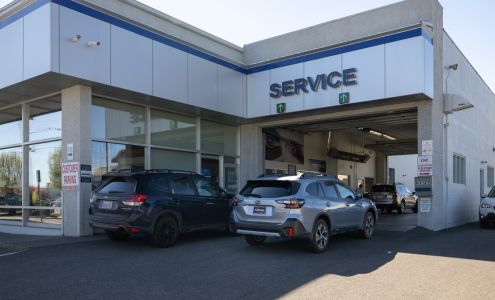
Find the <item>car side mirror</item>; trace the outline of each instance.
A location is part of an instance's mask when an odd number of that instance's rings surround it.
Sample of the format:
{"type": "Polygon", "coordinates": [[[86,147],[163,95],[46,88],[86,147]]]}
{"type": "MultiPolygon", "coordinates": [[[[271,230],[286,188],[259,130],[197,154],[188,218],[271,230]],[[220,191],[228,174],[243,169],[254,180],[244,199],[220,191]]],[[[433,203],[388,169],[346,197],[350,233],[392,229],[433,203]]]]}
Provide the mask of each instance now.
{"type": "Polygon", "coordinates": [[[362,199],[363,198],[363,194],[359,193],[357,194],[356,195],[357,200],[358,199],[362,199]]]}
{"type": "Polygon", "coordinates": [[[412,192],[413,197],[415,195],[417,194],[414,192],[412,192]]]}
{"type": "Polygon", "coordinates": [[[488,197],[488,195],[486,194],[482,195],[481,194],[481,198],[483,198],[483,199],[488,197]]]}

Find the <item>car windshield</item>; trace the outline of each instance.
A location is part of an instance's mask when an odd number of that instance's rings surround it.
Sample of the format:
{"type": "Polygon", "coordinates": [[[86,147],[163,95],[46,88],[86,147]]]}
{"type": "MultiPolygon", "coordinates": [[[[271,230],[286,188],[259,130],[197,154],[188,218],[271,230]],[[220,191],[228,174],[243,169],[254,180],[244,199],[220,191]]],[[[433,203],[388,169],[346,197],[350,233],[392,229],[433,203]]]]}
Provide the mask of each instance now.
{"type": "Polygon", "coordinates": [[[492,188],[488,195],[489,198],[495,198],[495,187],[493,188],[492,188]]]}
{"type": "Polygon", "coordinates": [[[295,194],[299,190],[300,184],[296,182],[291,181],[273,180],[258,180],[254,181],[248,181],[246,185],[242,190],[240,194],[244,196],[250,196],[260,198],[275,198],[289,196],[295,194]]]}
{"type": "Polygon", "coordinates": [[[99,188],[97,188],[97,192],[103,194],[130,194],[135,192],[137,184],[137,180],[133,177],[124,176],[126,177],[110,177],[103,181],[99,188]]]}
{"type": "Polygon", "coordinates": [[[391,185],[376,185],[372,187],[372,192],[393,192],[395,191],[395,187],[391,185]]]}

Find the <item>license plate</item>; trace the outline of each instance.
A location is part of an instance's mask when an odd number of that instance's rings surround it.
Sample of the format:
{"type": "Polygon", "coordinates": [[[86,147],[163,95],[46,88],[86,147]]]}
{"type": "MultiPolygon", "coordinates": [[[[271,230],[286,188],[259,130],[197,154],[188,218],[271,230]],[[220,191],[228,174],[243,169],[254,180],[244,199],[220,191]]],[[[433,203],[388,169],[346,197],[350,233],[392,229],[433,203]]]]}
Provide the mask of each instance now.
{"type": "Polygon", "coordinates": [[[99,207],[101,209],[105,209],[109,210],[113,209],[113,201],[101,201],[99,207]]]}
{"type": "Polygon", "coordinates": [[[253,214],[260,215],[266,215],[266,207],[264,206],[254,206],[253,209],[253,214]]]}

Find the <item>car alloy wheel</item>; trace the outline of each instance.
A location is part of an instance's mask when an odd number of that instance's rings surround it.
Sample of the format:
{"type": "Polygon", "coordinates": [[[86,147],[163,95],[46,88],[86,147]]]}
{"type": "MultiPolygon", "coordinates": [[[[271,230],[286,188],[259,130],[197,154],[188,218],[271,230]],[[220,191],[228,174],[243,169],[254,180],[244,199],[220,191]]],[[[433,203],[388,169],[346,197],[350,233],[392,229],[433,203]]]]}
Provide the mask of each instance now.
{"type": "Polygon", "coordinates": [[[152,237],[152,243],[158,247],[164,248],[173,246],[176,242],[179,235],[179,230],[177,222],[171,216],[166,216],[159,220],[156,226],[155,231],[152,237]]]}
{"type": "Polygon", "coordinates": [[[366,214],[364,220],[362,236],[367,239],[371,238],[374,232],[375,226],[375,219],[373,213],[370,211],[369,210],[366,214]]]}
{"type": "Polygon", "coordinates": [[[327,224],[323,219],[319,219],[315,226],[315,228],[313,233],[312,242],[312,250],[317,253],[323,252],[327,247],[328,246],[329,234],[329,229],[327,224]]]}

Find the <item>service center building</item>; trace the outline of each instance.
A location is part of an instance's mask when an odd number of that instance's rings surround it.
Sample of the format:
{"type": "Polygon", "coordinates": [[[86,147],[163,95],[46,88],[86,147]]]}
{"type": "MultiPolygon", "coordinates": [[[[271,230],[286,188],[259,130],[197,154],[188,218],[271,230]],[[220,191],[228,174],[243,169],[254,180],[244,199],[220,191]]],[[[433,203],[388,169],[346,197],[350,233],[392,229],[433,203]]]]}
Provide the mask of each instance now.
{"type": "Polygon", "coordinates": [[[488,192],[494,184],[495,148],[494,122],[495,96],[443,29],[442,6],[435,0],[409,0],[239,47],[132,0],[119,1],[97,0],[20,0],[8,5],[0,13],[0,232],[78,236],[92,234],[87,221],[90,193],[105,173],[126,169],[175,169],[195,171],[209,176],[230,192],[236,192],[250,179],[264,173],[291,174],[305,169],[335,174],[354,189],[361,183],[368,192],[373,184],[401,181],[387,166],[387,156],[418,153],[418,177],[414,188],[421,197],[416,224],[434,231],[477,220],[480,195],[488,192]]]}

